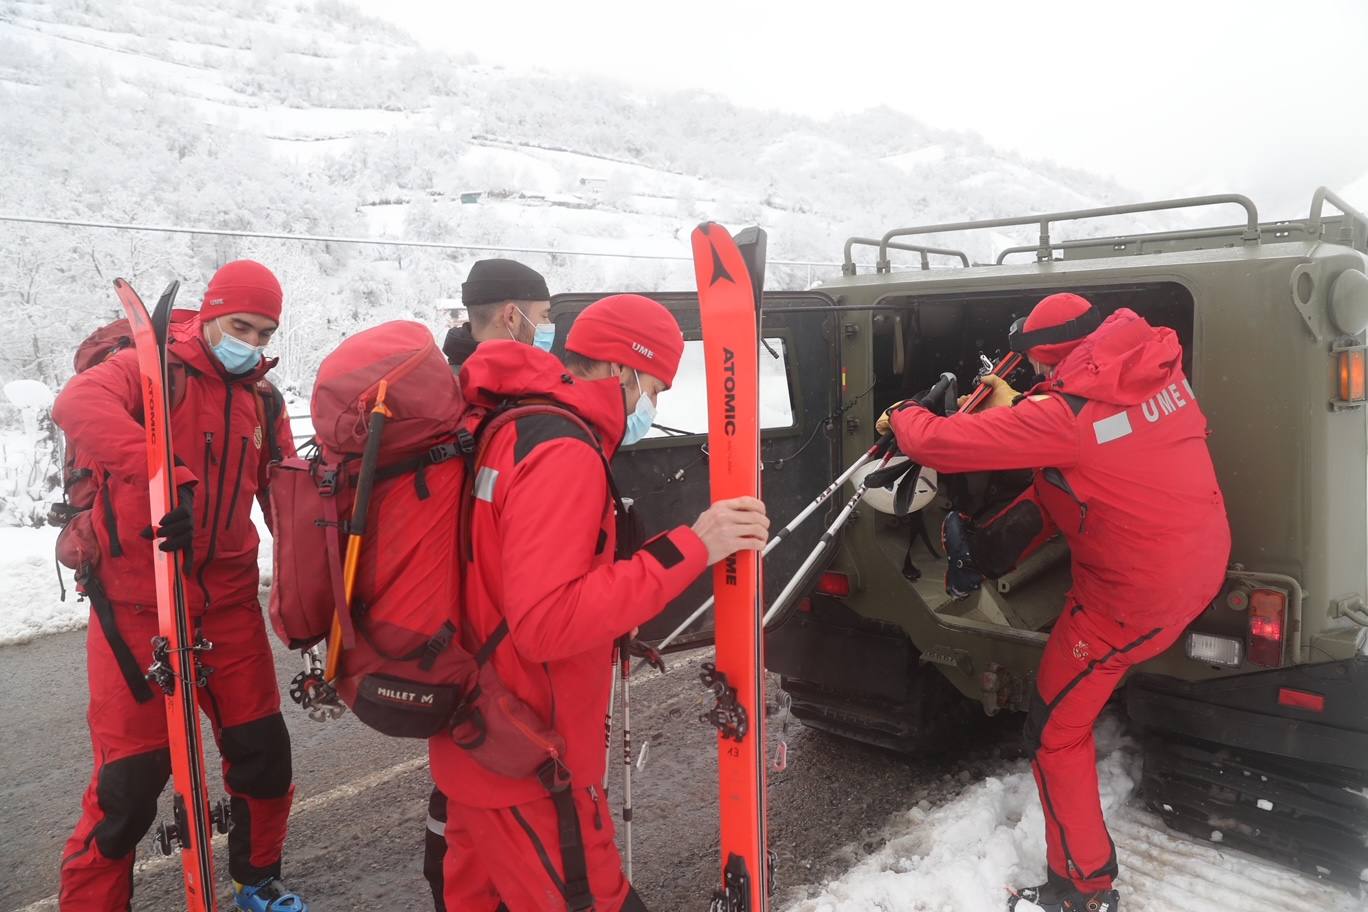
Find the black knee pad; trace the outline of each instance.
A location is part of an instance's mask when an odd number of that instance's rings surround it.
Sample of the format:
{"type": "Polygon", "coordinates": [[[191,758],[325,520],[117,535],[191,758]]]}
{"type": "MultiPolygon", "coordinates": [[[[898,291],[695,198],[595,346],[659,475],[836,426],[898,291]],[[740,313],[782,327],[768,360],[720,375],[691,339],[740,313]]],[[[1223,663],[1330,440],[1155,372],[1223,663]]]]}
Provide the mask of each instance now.
{"type": "Polygon", "coordinates": [[[105,763],[99,770],[96,786],[97,798],[103,817],[93,830],[93,837],[101,854],[108,859],[119,859],[130,855],[156,819],[158,798],[171,775],[170,751],[164,748],[105,763]]]}
{"type": "Polygon", "coordinates": [[[292,764],[289,734],[281,714],[277,713],[240,725],[222,729],[220,740],[221,753],[229,765],[225,780],[229,788],[236,793],[260,799],[280,798],[288,794],[292,780],[292,764]]]}

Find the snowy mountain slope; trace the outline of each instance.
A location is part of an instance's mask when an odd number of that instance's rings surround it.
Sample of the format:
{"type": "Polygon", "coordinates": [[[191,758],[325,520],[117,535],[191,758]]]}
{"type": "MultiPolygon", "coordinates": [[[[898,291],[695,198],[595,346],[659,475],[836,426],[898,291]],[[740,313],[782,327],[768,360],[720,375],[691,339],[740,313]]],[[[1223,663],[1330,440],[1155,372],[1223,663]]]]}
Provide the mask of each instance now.
{"type": "MultiPolygon", "coordinates": [[[[310,2],[147,0],[115,5],[75,0],[0,0],[0,210],[27,215],[334,236],[361,236],[611,254],[619,259],[526,253],[556,290],[689,288],[688,230],[702,218],[764,225],[771,234],[771,260],[838,262],[844,237],[904,224],[1023,213],[1125,199],[1129,194],[1106,181],[997,152],[971,135],[934,130],[896,111],[874,110],[822,120],[741,108],[704,93],[648,94],[628,85],[509,70],[419,48],[411,38],[334,0],[310,2]]],[[[174,277],[192,306],[212,269],[229,258],[248,256],[266,261],[283,278],[288,307],[272,353],[282,357],[276,381],[288,390],[306,393],[319,360],[347,332],[382,319],[404,316],[444,328],[438,302],[458,297],[469,264],[485,253],[208,237],[0,223],[0,302],[15,319],[0,341],[0,383],[27,376],[56,389],[66,378],[75,343],[116,312],[108,281],[121,274],[150,296],[174,277]]],[[[773,267],[770,287],[803,287],[824,275],[821,267],[773,267]]],[[[951,240],[981,258],[1008,234],[951,240]]],[[[0,404],[0,427],[14,425],[18,415],[0,404]]]]}

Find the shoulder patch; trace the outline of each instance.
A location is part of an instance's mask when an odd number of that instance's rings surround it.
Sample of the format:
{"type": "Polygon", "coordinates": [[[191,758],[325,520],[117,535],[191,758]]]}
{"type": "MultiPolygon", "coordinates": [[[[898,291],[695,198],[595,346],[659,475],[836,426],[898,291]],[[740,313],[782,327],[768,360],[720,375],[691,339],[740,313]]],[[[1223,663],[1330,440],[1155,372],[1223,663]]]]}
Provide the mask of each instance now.
{"type": "Polygon", "coordinates": [[[550,413],[540,413],[514,419],[516,439],[514,447],[514,463],[520,463],[539,445],[556,439],[567,438],[577,439],[596,449],[597,445],[573,419],[550,413]]]}

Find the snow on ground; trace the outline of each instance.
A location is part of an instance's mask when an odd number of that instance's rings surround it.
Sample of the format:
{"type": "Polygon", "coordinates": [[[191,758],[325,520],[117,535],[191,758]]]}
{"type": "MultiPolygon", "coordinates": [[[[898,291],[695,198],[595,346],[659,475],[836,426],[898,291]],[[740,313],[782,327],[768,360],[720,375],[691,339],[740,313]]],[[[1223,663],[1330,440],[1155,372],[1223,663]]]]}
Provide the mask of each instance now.
{"type": "MultiPolygon", "coordinates": [[[[932,808],[925,802],[895,817],[887,826],[885,845],[810,898],[791,906],[789,912],[977,912],[1005,909],[1005,884],[1032,885],[1045,880],[1043,818],[1029,766],[1021,760],[1012,772],[977,783],[951,802],[932,808]]],[[[1135,744],[1123,736],[1119,720],[1108,715],[1098,724],[1098,766],[1104,812],[1119,852],[1121,905],[1129,912],[1362,912],[1365,903],[1338,889],[1247,855],[1193,842],[1166,830],[1162,822],[1132,799],[1141,763],[1135,744]]]]}
{"type": "Polygon", "coordinates": [[[58,530],[54,527],[0,527],[0,579],[3,583],[0,593],[0,645],[23,643],[42,635],[85,627],[89,609],[84,601],[79,601],[72,587],[70,571],[63,569],[67,590],[66,601],[61,600],[54,562],[54,548],[58,530]]]}
{"type": "MultiPolygon", "coordinates": [[[[54,548],[59,529],[49,526],[39,527],[0,527],[0,624],[0,646],[24,643],[43,635],[78,629],[87,626],[90,606],[75,593],[71,570],[62,567],[62,576],[66,589],[65,601],[61,597],[54,560],[54,548]]],[[[271,539],[258,506],[253,504],[253,517],[262,539],[259,560],[261,575],[260,599],[265,606],[271,575],[271,539]]]]}

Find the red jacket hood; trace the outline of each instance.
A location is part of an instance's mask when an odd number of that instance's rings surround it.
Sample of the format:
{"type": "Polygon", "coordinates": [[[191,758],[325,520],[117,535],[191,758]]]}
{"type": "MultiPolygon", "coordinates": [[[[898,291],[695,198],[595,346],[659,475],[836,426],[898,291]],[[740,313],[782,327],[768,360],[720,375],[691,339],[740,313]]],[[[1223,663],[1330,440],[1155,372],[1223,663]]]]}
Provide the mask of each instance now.
{"type": "Polygon", "coordinates": [[[1060,362],[1048,388],[1092,400],[1122,406],[1135,406],[1153,394],[1155,390],[1169,383],[1173,374],[1181,369],[1182,350],[1175,331],[1166,327],[1154,327],[1132,310],[1121,308],[1112,314],[1060,362]]]}
{"type": "Polygon", "coordinates": [[[254,382],[262,378],[278,363],[278,359],[264,357],[254,370],[242,375],[231,375],[226,373],[204,339],[203,323],[195,316],[186,320],[173,320],[169,328],[169,346],[179,360],[203,374],[220,377],[226,381],[239,382],[254,382]]]}
{"type": "Polygon", "coordinates": [[[463,394],[470,403],[487,408],[493,408],[509,400],[537,397],[550,399],[576,413],[598,434],[606,456],[611,459],[625,432],[626,417],[623,390],[616,378],[589,380],[574,378],[556,357],[532,346],[510,340],[494,340],[482,343],[464,363],[459,374],[463,394]]]}

